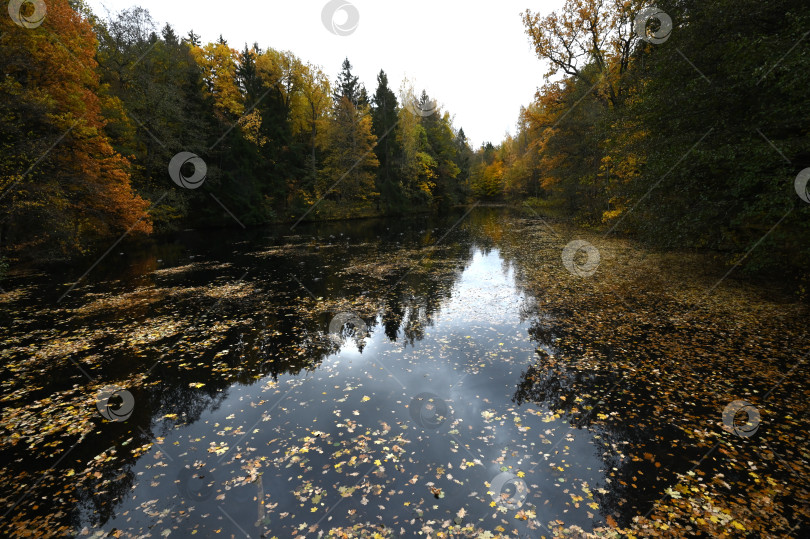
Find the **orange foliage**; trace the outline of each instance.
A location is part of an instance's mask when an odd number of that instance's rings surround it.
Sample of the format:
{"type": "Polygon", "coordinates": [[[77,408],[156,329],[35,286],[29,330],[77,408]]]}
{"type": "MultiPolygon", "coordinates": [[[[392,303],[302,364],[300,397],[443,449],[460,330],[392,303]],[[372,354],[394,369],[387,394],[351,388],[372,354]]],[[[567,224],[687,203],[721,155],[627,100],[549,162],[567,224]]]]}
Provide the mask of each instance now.
{"type": "Polygon", "coordinates": [[[23,82],[11,88],[16,98],[25,103],[37,103],[44,107],[47,132],[36,132],[41,125],[30,127],[31,138],[49,137],[53,139],[53,147],[27,175],[22,175],[32,163],[22,164],[19,171],[13,169],[11,174],[20,180],[12,187],[10,214],[14,214],[14,204],[34,200],[44,192],[48,200],[39,202],[49,207],[48,211],[61,213],[60,219],[73,235],[76,244],[81,234],[101,235],[132,228],[136,232],[151,233],[151,222],[146,212],[149,203],[133,192],[130,182],[128,160],[114,151],[104,130],[106,121],[102,114],[99,81],[95,58],[97,42],[90,22],[72,8],[66,0],[48,0],[47,15],[41,27],[30,29],[18,27],[7,17],[0,17],[0,34],[6,34],[3,38],[3,50],[14,49],[5,66],[7,74],[23,82]]]}

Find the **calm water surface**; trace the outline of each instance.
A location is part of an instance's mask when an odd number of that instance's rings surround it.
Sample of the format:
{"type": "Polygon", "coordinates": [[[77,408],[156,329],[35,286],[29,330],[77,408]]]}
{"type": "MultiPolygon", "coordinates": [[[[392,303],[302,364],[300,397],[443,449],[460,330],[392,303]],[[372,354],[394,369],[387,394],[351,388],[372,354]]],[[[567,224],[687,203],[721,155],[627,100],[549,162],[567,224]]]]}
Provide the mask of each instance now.
{"type": "MultiPolygon", "coordinates": [[[[91,265],[62,267],[41,275],[13,280],[8,287],[22,291],[5,305],[5,359],[20,362],[25,354],[43,358],[36,375],[31,366],[25,392],[6,382],[4,402],[12,407],[64,393],[83,402],[56,415],[80,409],[76,423],[91,425],[80,434],[66,429],[3,447],[5,483],[18,476],[3,521],[45,522],[65,535],[121,533],[125,536],[311,537],[334,528],[375,530],[406,537],[431,528],[478,529],[530,537],[548,536],[551,522],[591,529],[610,517],[623,523],[652,506],[666,485],[644,476],[649,464],[627,460],[622,445],[629,438],[666,440],[666,430],[611,432],[576,421],[591,405],[566,389],[571,382],[564,371],[542,368],[542,359],[557,355],[552,314],[539,311],[537,298],[527,292],[519,263],[502,254],[498,233],[512,218],[501,210],[479,209],[459,222],[461,215],[303,225],[297,228],[183,233],[154,243],[117,248],[59,304],[55,300],[91,265]],[[130,392],[134,404],[125,421],[106,421],[94,407],[98,389],[110,383],[130,392]]],[[[603,373],[592,384],[610,385],[603,373]]]]}

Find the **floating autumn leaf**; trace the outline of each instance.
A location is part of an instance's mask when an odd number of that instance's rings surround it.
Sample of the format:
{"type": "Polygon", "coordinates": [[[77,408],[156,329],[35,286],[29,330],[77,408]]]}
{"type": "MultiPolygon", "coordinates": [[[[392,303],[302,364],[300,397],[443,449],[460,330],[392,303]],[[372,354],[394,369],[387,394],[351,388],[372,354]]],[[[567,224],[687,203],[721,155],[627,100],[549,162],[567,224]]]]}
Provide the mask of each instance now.
{"type": "Polygon", "coordinates": [[[226,444],[222,443],[218,443],[212,442],[209,447],[208,450],[209,453],[214,453],[220,456],[226,453],[229,448],[226,444]]]}

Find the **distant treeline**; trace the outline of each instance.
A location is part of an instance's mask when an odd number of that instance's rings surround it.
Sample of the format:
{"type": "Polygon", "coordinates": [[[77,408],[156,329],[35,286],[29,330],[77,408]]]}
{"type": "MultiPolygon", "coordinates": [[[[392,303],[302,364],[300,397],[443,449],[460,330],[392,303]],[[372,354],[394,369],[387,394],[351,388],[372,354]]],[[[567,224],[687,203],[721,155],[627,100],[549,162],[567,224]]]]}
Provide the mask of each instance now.
{"type": "Polygon", "coordinates": [[[0,253],[37,258],[81,252],[97,240],[129,231],[133,235],[187,227],[251,225],[308,218],[337,218],[422,211],[482,200],[528,203],[537,212],[572,217],[579,223],[633,235],[656,246],[709,248],[752,270],[779,269],[807,276],[810,259],[808,193],[797,176],[810,165],[810,12],[801,0],[661,0],[655,9],[638,0],[567,0],[560,11],[546,15],[526,11],[522,18],[531,45],[550,68],[534,102],[521,110],[516,136],[472,150],[464,134],[424,91],[417,95],[408,80],[394,93],[383,70],[371,95],[353,73],[348,59],[333,83],[319,68],[285,52],[254,46],[236,50],[223,39],[204,45],[193,31],[181,38],[169,24],[159,29],[145,10],[135,7],[101,21],[79,0],[49,0],[42,24],[0,17],[0,253]]]}
{"type": "Polygon", "coordinates": [[[222,39],[204,45],[193,31],[181,38],[169,24],[158,28],[146,10],[135,7],[100,21],[81,1],[49,0],[42,24],[18,24],[8,16],[0,16],[0,206],[0,248],[7,253],[38,258],[82,252],[97,240],[131,231],[133,235],[193,226],[238,226],[233,219],[246,226],[302,218],[325,218],[402,213],[447,207],[468,201],[470,165],[473,153],[464,134],[424,91],[417,95],[407,80],[395,95],[383,70],[378,73],[376,91],[370,96],[347,60],[334,83],[321,70],[290,53],[254,45],[237,51],[222,39]],[[174,159],[174,178],[168,170],[174,159]]]}
{"type": "Polygon", "coordinates": [[[810,276],[810,206],[799,196],[804,185],[796,177],[810,165],[810,13],[806,0],[656,0],[657,10],[645,11],[646,2],[611,0],[567,0],[562,10],[546,16],[526,11],[523,24],[537,55],[551,66],[545,83],[529,106],[521,110],[517,134],[484,152],[483,170],[472,170],[474,194],[530,202],[538,212],[556,212],[588,225],[625,232],[664,248],[698,247],[718,250],[730,264],[741,260],[749,270],[780,269],[799,275],[810,276]]]}

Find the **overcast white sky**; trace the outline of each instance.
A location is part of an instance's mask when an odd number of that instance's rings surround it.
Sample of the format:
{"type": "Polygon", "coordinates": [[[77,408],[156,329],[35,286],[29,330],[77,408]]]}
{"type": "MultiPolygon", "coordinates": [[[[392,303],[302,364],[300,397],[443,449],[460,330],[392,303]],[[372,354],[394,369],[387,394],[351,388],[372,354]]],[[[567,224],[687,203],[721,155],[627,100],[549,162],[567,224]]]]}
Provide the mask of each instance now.
{"type": "MultiPolygon", "coordinates": [[[[500,142],[506,132],[514,133],[519,107],[530,103],[546,68],[535,56],[524,32],[520,15],[526,8],[546,14],[562,6],[563,0],[466,0],[343,0],[356,6],[360,18],[356,30],[348,36],[334,35],[324,26],[321,15],[327,0],[245,0],[229,2],[220,0],[88,0],[98,16],[104,17],[105,8],[113,13],[137,5],[148,9],[159,26],[168,21],[183,36],[192,28],[206,42],[216,40],[221,33],[232,47],[241,49],[245,43],[291,51],[303,60],[320,65],[331,80],[335,79],[345,56],[349,58],[356,72],[371,94],[376,87],[376,74],[383,68],[388,75],[390,84],[397,94],[403,77],[413,80],[417,89],[423,88],[454,116],[454,126],[463,128],[475,147],[485,141],[500,142]]],[[[346,11],[339,11],[335,17],[338,24],[346,23],[346,11]]]]}

